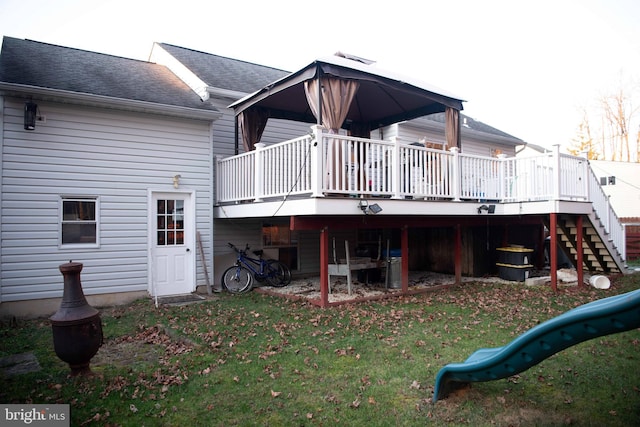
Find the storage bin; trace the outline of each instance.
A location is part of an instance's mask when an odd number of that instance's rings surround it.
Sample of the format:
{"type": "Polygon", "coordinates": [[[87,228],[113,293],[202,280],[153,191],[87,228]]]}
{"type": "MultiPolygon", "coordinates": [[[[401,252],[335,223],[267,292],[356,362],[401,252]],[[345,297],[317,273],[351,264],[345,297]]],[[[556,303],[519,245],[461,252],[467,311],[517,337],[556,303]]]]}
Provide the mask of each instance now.
{"type": "Polygon", "coordinates": [[[504,247],[495,249],[498,253],[498,262],[503,264],[516,265],[524,265],[528,264],[532,261],[532,257],[533,249],[524,248],[520,247],[504,247]]]}
{"type": "Polygon", "coordinates": [[[526,280],[529,276],[530,271],[533,266],[529,264],[521,265],[516,265],[500,263],[495,263],[498,267],[499,278],[506,280],[522,282],[526,280]]]}
{"type": "Polygon", "coordinates": [[[401,257],[401,249],[390,249],[389,254],[390,257],[401,257]]]}

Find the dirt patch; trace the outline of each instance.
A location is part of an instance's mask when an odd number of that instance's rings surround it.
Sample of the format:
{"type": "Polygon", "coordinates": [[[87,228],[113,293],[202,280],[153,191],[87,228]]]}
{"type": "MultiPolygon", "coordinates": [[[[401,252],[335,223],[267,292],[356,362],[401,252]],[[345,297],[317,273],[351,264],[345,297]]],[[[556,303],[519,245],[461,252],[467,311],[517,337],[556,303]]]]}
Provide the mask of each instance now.
{"type": "MultiPolygon", "coordinates": [[[[401,289],[392,287],[385,287],[384,283],[362,283],[356,280],[352,280],[351,294],[349,294],[346,278],[332,279],[331,284],[331,292],[329,296],[329,303],[339,302],[384,296],[401,295],[401,289]]],[[[303,279],[294,280],[287,286],[280,288],[264,288],[271,294],[296,297],[311,300],[320,300],[320,278],[317,276],[303,279]]],[[[417,292],[455,284],[455,276],[431,272],[409,272],[409,292],[417,292]]],[[[495,277],[487,278],[470,278],[462,277],[463,282],[479,281],[500,282],[508,282],[495,277]]]]}
{"type": "Polygon", "coordinates": [[[161,325],[157,325],[146,328],[141,328],[136,334],[124,336],[105,342],[91,361],[92,367],[107,366],[133,366],[137,364],[153,364],[157,363],[162,359],[176,355],[185,354],[191,352],[197,345],[186,340],[172,339],[166,328],[161,325]]]}
{"type": "Polygon", "coordinates": [[[139,364],[148,364],[157,363],[160,357],[164,355],[165,350],[162,346],[150,344],[141,341],[121,342],[115,341],[110,341],[105,343],[91,361],[92,367],[107,366],[116,366],[120,367],[129,366],[133,366],[139,364]]]}
{"type": "Polygon", "coordinates": [[[206,300],[203,296],[193,293],[191,294],[163,297],[158,297],[158,304],[162,305],[179,306],[186,305],[203,302],[206,300]]]}

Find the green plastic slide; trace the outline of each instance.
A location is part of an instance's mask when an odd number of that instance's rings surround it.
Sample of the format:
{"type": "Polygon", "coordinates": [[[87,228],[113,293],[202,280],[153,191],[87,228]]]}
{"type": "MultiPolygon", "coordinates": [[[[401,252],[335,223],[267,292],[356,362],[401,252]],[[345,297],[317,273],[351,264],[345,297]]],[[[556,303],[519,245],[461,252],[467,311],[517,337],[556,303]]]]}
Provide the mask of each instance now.
{"type": "Polygon", "coordinates": [[[602,336],[627,331],[640,327],[640,289],[631,292],[598,300],[578,307],[540,324],[527,331],[503,347],[478,349],[463,363],[453,363],[445,366],[437,373],[433,401],[445,398],[454,390],[471,382],[482,382],[505,378],[527,370],[554,354],[579,343],[602,336]]]}

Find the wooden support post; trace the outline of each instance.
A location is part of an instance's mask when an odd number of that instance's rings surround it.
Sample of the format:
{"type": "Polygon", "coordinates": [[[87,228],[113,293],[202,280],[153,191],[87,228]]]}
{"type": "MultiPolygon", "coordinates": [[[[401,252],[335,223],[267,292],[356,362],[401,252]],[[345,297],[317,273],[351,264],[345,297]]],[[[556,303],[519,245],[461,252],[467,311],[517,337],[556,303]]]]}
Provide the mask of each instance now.
{"type": "Polygon", "coordinates": [[[329,281],[328,267],[329,261],[329,236],[328,227],[321,228],[320,237],[320,306],[324,308],[328,307],[329,281]]]}
{"type": "Polygon", "coordinates": [[[454,226],[455,234],[454,254],[455,260],[455,281],[456,285],[461,284],[462,266],[462,239],[461,226],[462,225],[458,224],[454,226]]]}
{"type": "Polygon", "coordinates": [[[543,269],[545,265],[544,252],[546,238],[544,225],[541,224],[538,229],[538,243],[537,247],[540,248],[537,252],[536,267],[538,269],[543,269]]]}
{"type": "Polygon", "coordinates": [[[408,252],[409,248],[408,239],[408,226],[405,225],[401,227],[401,255],[402,253],[401,262],[401,288],[403,293],[408,293],[409,273],[409,256],[408,252]]]}
{"type": "Polygon", "coordinates": [[[550,213],[550,250],[549,248],[551,282],[551,286],[554,291],[557,291],[557,269],[558,265],[557,260],[557,213],[550,213]]]}
{"type": "Polygon", "coordinates": [[[576,268],[578,283],[578,287],[584,287],[584,281],[583,258],[583,219],[582,215],[578,215],[576,219],[576,249],[577,253],[576,264],[576,268]]]}

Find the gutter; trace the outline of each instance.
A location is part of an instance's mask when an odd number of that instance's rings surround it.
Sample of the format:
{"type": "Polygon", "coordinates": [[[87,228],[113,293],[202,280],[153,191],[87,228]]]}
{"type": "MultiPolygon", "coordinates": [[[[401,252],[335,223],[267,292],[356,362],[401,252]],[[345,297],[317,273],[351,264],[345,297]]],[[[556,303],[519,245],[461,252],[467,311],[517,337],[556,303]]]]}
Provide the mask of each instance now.
{"type": "Polygon", "coordinates": [[[46,88],[35,86],[0,82],[0,93],[7,95],[22,96],[29,95],[33,95],[42,100],[56,101],[76,105],[83,105],[112,108],[118,110],[131,111],[157,114],[176,117],[215,121],[222,117],[222,113],[218,109],[208,110],[162,104],[146,101],[133,100],[100,95],[83,93],[57,89],[46,88]]]}
{"type": "Polygon", "coordinates": [[[248,95],[246,92],[242,92],[233,90],[225,89],[209,86],[205,89],[209,95],[212,95],[217,98],[223,98],[235,101],[240,99],[248,95]]]}

